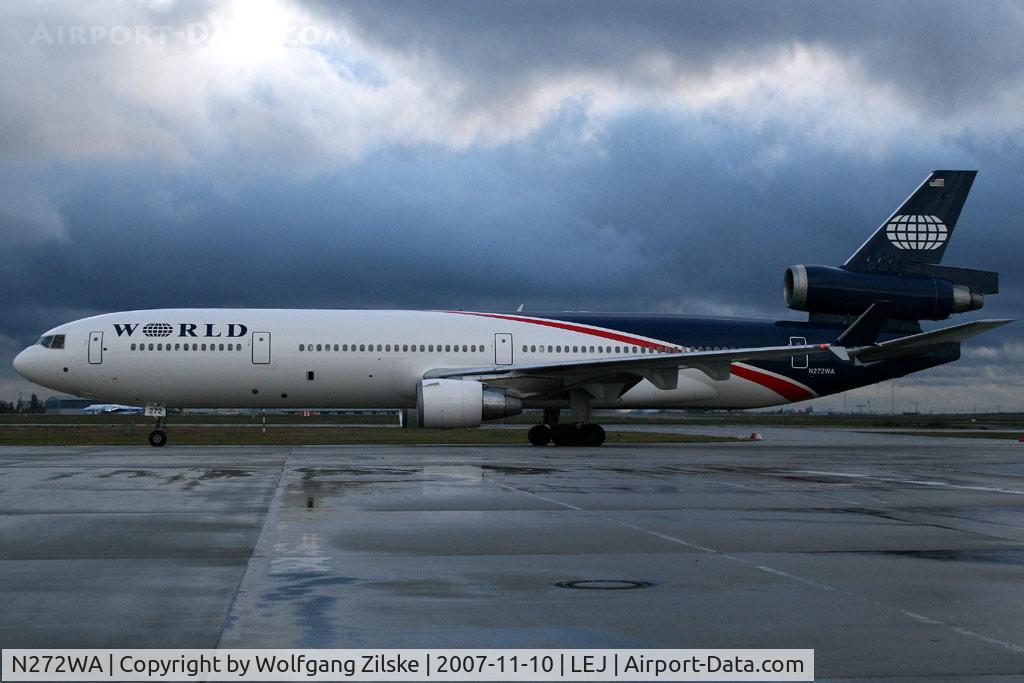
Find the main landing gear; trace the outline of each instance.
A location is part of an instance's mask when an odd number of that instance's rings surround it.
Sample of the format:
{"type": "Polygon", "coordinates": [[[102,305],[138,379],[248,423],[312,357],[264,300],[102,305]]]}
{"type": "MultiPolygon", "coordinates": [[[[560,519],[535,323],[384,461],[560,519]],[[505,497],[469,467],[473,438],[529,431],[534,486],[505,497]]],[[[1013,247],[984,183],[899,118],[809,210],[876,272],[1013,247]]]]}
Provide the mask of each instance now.
{"type": "Polygon", "coordinates": [[[148,441],[151,446],[156,447],[162,447],[166,444],[168,439],[167,434],[162,428],[164,420],[166,416],[166,408],[162,406],[147,405],[145,411],[145,415],[155,417],[155,426],[148,436],[148,441]]]}
{"type": "Polygon", "coordinates": [[[556,446],[574,446],[595,447],[600,446],[604,443],[606,436],[605,431],[599,424],[581,421],[574,423],[559,423],[559,409],[544,409],[544,423],[532,427],[528,433],[528,439],[533,446],[543,446],[553,442],[556,446]]]}
{"type": "Polygon", "coordinates": [[[543,446],[553,442],[556,446],[578,446],[595,447],[603,444],[606,437],[605,431],[599,424],[591,423],[579,424],[557,423],[553,425],[542,424],[533,426],[528,433],[528,438],[531,444],[537,446],[543,446]]]}

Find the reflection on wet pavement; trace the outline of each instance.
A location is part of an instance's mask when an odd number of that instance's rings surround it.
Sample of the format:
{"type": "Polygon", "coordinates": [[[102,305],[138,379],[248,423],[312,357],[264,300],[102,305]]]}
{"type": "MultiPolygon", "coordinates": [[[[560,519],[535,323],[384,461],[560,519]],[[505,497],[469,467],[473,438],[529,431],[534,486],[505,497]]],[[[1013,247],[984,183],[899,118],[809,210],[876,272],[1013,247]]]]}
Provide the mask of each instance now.
{"type": "Polygon", "coordinates": [[[1024,676],[1024,602],[1024,459],[1019,445],[767,428],[762,442],[569,449],[517,447],[377,447],[98,449],[0,448],[0,603],[0,642],[9,647],[788,647],[816,649],[819,678],[1012,678],[1024,676]]]}

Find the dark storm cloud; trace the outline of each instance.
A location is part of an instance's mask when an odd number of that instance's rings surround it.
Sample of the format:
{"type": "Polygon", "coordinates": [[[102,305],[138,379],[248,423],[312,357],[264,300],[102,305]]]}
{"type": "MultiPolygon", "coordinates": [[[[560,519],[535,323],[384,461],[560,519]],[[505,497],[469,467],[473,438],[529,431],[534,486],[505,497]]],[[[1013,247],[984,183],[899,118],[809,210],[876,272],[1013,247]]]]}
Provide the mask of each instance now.
{"type": "MultiPolygon", "coordinates": [[[[714,147],[704,141],[716,132],[700,120],[636,114],[612,124],[601,147],[566,147],[580,121],[568,115],[527,144],[454,153],[436,149],[382,152],[356,167],[297,183],[266,183],[224,194],[212,185],[220,170],[212,163],[208,179],[135,164],[129,176],[120,165],[91,173],[64,202],[70,239],[21,247],[0,274],[11,286],[12,300],[61,309],[102,310],[180,305],[285,306],[527,307],[618,310],[644,308],[783,314],[779,284],[784,268],[793,263],[841,263],[921,179],[936,160],[908,151],[898,164],[878,164],[797,147],[784,168],[768,172],[746,163],[764,134],[718,132],[714,147]]],[[[1005,180],[1012,167],[992,167],[981,173],[946,261],[1013,272],[1021,239],[1013,215],[1024,214],[1021,194],[1005,180]]],[[[1020,297],[1019,285],[1010,274],[996,303],[1020,297]]],[[[978,157],[958,151],[960,165],[977,166],[978,157]]],[[[781,133],[777,143],[798,145],[781,133]]]]}
{"type": "MultiPolygon", "coordinates": [[[[48,327],[97,312],[166,306],[371,307],[632,310],[801,318],[782,306],[781,274],[791,263],[841,263],[932,168],[977,168],[981,171],[945,259],[948,264],[1002,271],[1002,293],[988,299],[983,315],[1018,317],[1024,298],[1016,263],[1024,252],[1021,124],[1021,11],[1013,4],[897,3],[472,3],[313,5],[317,14],[356,32],[367,48],[330,45],[256,58],[213,60],[217,46],[44,51],[4,37],[13,59],[0,67],[7,111],[0,118],[11,154],[0,162],[0,234],[6,242],[0,273],[6,289],[0,313],[0,399],[10,394],[9,355],[48,327]],[[797,45],[810,49],[808,61],[786,72],[797,45]],[[674,92],[679,77],[691,81],[684,96],[674,92]],[[701,97],[725,89],[712,107],[701,97]]],[[[978,396],[997,396],[1006,407],[1022,385],[1020,325],[966,344],[962,363],[906,380],[905,391],[935,392],[978,378],[978,396]]],[[[217,13],[214,4],[187,11],[172,5],[165,18],[145,12],[131,21],[195,21],[217,13]]],[[[68,21],[67,13],[40,6],[31,20],[68,21]]]]}
{"type": "Polygon", "coordinates": [[[400,2],[309,3],[321,15],[354,25],[367,41],[420,58],[433,59],[457,73],[470,98],[499,99],[513,96],[529,83],[567,72],[606,72],[625,82],[661,85],[648,60],[651,56],[668,57],[680,72],[709,78],[716,66],[765,62],[797,43],[824,46],[864,67],[872,81],[893,86],[893,96],[908,98],[928,113],[939,116],[989,105],[1009,86],[1019,87],[1024,61],[1019,39],[1024,26],[1024,11],[1019,4],[1007,2],[970,3],[929,0],[896,3],[883,0],[836,2],[678,2],[671,0],[636,3],[583,0],[552,2],[537,0],[514,2],[464,0],[444,3],[400,2]]]}

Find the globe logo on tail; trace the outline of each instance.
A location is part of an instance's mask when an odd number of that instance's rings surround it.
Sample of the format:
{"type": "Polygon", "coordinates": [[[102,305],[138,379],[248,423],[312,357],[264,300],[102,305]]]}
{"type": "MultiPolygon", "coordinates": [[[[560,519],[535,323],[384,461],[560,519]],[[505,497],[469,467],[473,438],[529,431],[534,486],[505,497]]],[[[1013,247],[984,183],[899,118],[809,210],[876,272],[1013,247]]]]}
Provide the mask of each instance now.
{"type": "Polygon", "coordinates": [[[890,242],[900,250],[934,250],[940,248],[946,241],[948,237],[948,230],[945,224],[934,215],[896,215],[888,222],[886,230],[887,236],[890,242]]]}

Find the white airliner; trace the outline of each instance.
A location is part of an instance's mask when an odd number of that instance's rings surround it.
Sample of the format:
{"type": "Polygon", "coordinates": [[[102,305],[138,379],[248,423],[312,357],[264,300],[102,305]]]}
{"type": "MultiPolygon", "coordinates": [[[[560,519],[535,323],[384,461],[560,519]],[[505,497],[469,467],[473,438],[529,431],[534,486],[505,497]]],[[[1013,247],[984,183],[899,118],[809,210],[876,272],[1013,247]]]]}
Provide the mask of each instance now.
{"type": "MultiPolygon", "coordinates": [[[[728,364],[822,352],[827,345],[767,348],[693,350],[659,338],[627,334],[615,329],[537,317],[461,312],[212,309],[167,309],[101,315],[55,327],[15,359],[15,370],[32,381],[67,393],[147,406],[147,415],[163,414],[167,407],[345,407],[418,409],[405,417],[426,427],[477,427],[481,421],[516,414],[524,407],[561,408],[575,400],[576,423],[590,424],[590,408],[769,405],[780,402],[776,382],[812,397],[811,389],[777,374],[746,364],[740,372],[747,377],[731,376],[728,364]]],[[[591,444],[603,436],[596,424],[586,430],[591,444]]],[[[157,429],[150,440],[161,445],[167,436],[157,429]]]]}
{"type": "Polygon", "coordinates": [[[517,414],[524,408],[544,408],[543,422],[529,430],[529,441],[536,445],[601,445],[605,431],[591,420],[594,408],[754,408],[800,401],[881,381],[958,359],[961,340],[1010,321],[982,320],[924,333],[917,322],[980,308],[983,294],[996,291],[995,274],[937,266],[974,176],[966,171],[935,171],[842,267],[795,266],[786,273],[786,300],[791,307],[811,312],[807,321],[736,320],[698,317],[569,313],[527,315],[519,312],[207,309],[142,310],[99,315],[55,327],[15,358],[15,370],[31,381],[61,391],[98,400],[140,405],[158,421],[148,440],[155,447],[167,443],[162,421],[168,408],[399,408],[407,425],[446,428],[479,426],[482,421],[517,414]],[[559,410],[571,410],[571,421],[560,421],[559,410]]]}

